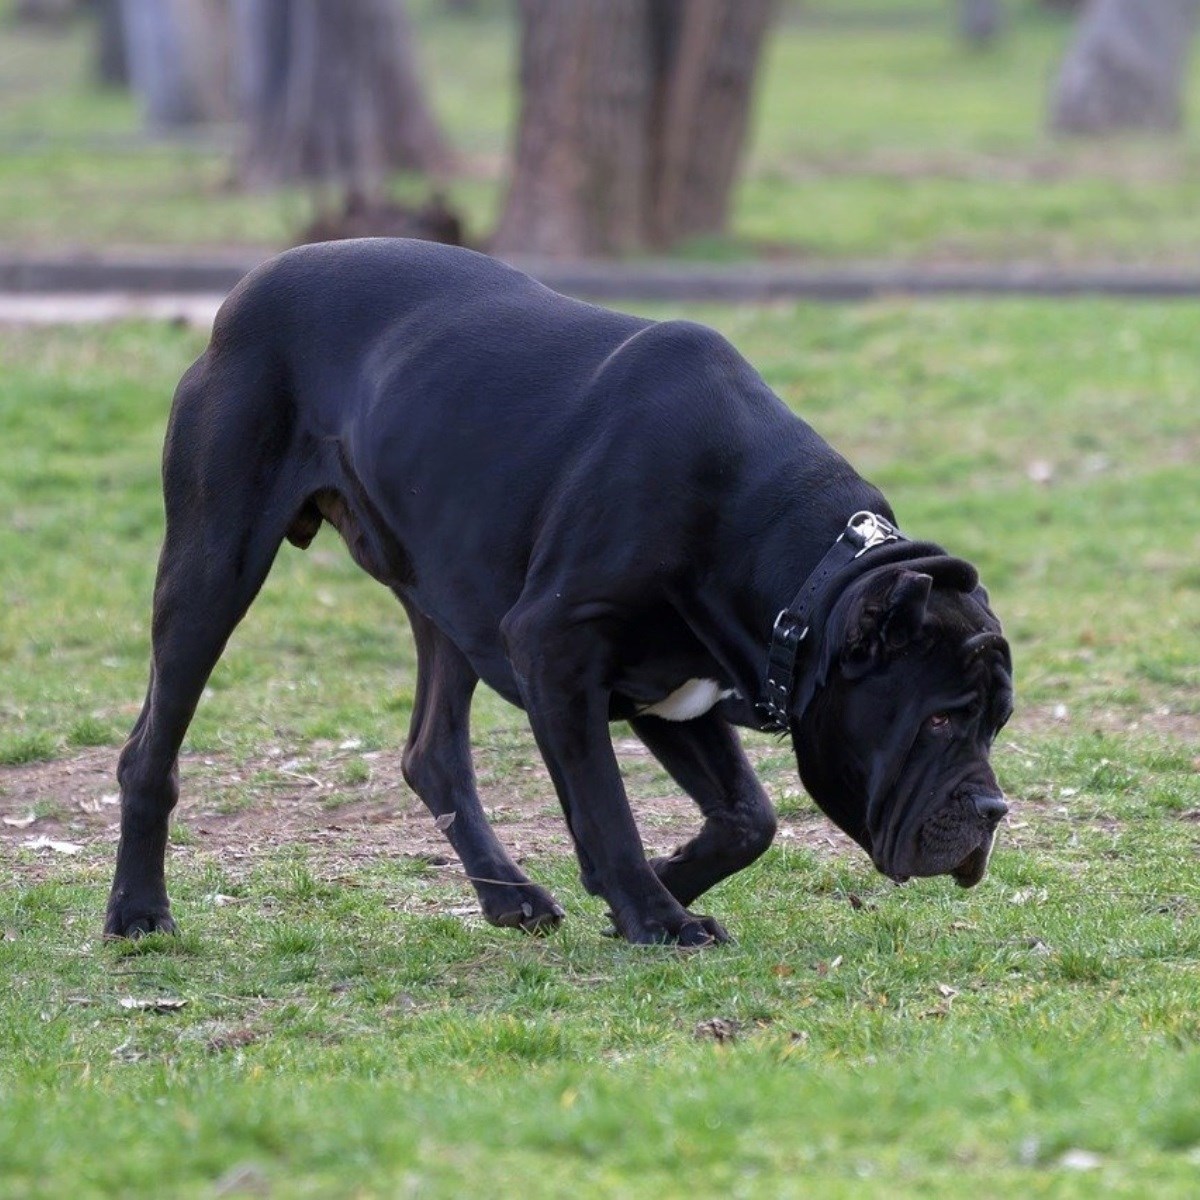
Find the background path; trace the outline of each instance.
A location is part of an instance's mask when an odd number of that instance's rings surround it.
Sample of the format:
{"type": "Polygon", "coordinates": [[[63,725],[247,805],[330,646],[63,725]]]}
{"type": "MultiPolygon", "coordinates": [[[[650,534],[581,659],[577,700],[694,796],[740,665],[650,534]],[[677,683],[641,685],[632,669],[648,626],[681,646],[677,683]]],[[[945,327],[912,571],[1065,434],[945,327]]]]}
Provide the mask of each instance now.
{"type": "MultiPolygon", "coordinates": [[[[654,261],[620,262],[566,262],[520,259],[515,264],[556,290],[593,300],[751,302],[800,299],[833,302],[861,301],[893,296],[1049,296],[1200,297],[1200,274],[1114,266],[1060,268],[1029,264],[959,266],[868,264],[835,268],[763,263],[714,264],[654,261]]],[[[31,256],[0,252],[0,323],[50,323],[112,320],[133,316],[208,323],[221,299],[244,274],[270,257],[267,252],[219,252],[201,256],[132,252],[123,255],[31,256]]]]}

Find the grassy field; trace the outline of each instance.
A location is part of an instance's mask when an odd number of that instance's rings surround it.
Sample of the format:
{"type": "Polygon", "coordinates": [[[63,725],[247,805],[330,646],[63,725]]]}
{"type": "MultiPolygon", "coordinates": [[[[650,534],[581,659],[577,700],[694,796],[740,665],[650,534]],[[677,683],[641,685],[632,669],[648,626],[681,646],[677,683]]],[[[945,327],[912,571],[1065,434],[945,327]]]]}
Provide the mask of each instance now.
{"type": "MultiPolygon", "coordinates": [[[[1043,120],[1047,88],[1071,26],[1030,3],[1010,3],[1011,29],[994,51],[972,54],[954,40],[945,0],[838,4],[809,3],[807,20],[788,5],[767,50],[751,152],[729,239],[685,247],[691,256],[785,255],[817,260],[896,258],[962,262],[1002,258],[1071,263],[1096,259],[1179,266],[1200,264],[1200,72],[1192,75],[1189,133],[1178,139],[1072,145],[1047,139],[1043,120]],[[877,13],[875,24],[846,18],[877,13]]],[[[228,187],[234,130],[216,130],[180,145],[145,138],[129,98],[98,94],[88,81],[86,30],[57,39],[0,25],[0,241],[26,248],[150,243],[286,245],[311,216],[311,197],[295,190],[272,196],[241,196],[228,187]]],[[[432,99],[463,159],[463,174],[447,185],[476,239],[487,236],[499,205],[516,106],[511,84],[516,41],[507,5],[494,0],[470,20],[454,19],[432,0],[414,5],[432,99]]],[[[422,196],[429,185],[412,178],[395,181],[399,195],[422,196]]]]}
{"type": "MultiPolygon", "coordinates": [[[[484,803],[570,912],[563,930],[539,941],[483,927],[464,879],[439,859],[415,798],[396,783],[395,754],[411,702],[413,659],[398,606],[354,568],[328,529],[307,554],[288,548],[213,679],[188,742],[169,875],[183,937],[115,948],[98,938],[114,843],[111,766],[144,688],[149,588],[161,523],[156,462],[169,391],[202,340],[194,331],[151,326],[1,333],[0,429],[0,980],[0,1195],[463,1195],[468,1189],[534,1196],[1192,1196],[1200,1183],[1200,567],[1195,305],[963,303],[687,310],[726,331],[788,401],[889,493],[905,525],[976,560],[1014,643],[1019,704],[996,759],[1013,804],[988,881],[966,894],[944,879],[894,888],[814,817],[778,742],[748,738],[784,823],[768,857],[704,901],[738,937],[735,946],[689,956],[606,941],[600,905],[582,894],[522,716],[485,694],[475,707],[484,803]]],[[[669,785],[618,729],[634,799],[651,814],[649,845],[675,837],[669,785]]]]}

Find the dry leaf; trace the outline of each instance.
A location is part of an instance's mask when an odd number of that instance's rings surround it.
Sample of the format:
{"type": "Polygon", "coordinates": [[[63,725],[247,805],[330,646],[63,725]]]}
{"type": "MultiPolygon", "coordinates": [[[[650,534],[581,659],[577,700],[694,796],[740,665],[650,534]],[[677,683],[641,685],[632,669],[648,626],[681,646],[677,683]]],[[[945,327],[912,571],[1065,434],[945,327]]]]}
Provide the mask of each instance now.
{"type": "Polygon", "coordinates": [[[694,1029],[694,1036],[699,1039],[709,1038],[719,1043],[735,1040],[739,1024],[730,1018],[714,1017],[697,1023],[694,1029]]]}
{"type": "Polygon", "coordinates": [[[248,1027],[238,1027],[219,1032],[208,1039],[203,1046],[208,1053],[217,1053],[246,1046],[258,1040],[259,1035],[252,1029],[248,1027]]]}
{"type": "Polygon", "coordinates": [[[454,812],[439,815],[435,820],[435,825],[440,831],[444,832],[449,829],[454,822],[457,814],[454,812]]]}
{"type": "Polygon", "coordinates": [[[2,817],[3,823],[8,826],[21,829],[26,828],[35,822],[37,816],[31,812],[22,817],[2,817]]]}
{"type": "Polygon", "coordinates": [[[120,1007],[128,1010],[143,1011],[166,1014],[176,1012],[187,1006],[189,1001],[185,999],[162,997],[150,999],[139,999],[132,997],[126,997],[119,1000],[120,1007]]]}
{"type": "Polygon", "coordinates": [[[83,849],[82,845],[70,842],[54,840],[44,836],[31,839],[27,839],[23,844],[25,848],[35,850],[49,849],[54,852],[69,855],[78,854],[83,849]]]}
{"type": "Polygon", "coordinates": [[[98,814],[106,807],[116,806],[119,801],[119,794],[105,794],[95,799],[89,800],[80,800],[79,807],[81,811],[91,814],[98,814]]]}

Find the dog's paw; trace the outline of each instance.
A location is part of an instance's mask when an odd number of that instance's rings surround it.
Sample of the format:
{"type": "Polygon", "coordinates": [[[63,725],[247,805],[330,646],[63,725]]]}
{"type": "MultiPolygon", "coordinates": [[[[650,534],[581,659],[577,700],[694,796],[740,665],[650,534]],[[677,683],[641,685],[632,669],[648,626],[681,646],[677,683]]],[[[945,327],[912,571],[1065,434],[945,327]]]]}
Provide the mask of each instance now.
{"type": "Polygon", "coordinates": [[[114,899],[109,903],[104,926],[104,938],[109,939],[136,939],[153,933],[178,934],[178,928],[166,903],[159,905],[140,905],[114,899]]]}
{"type": "Polygon", "coordinates": [[[691,919],[682,926],[677,939],[680,946],[705,946],[730,943],[732,938],[722,925],[713,917],[705,915],[692,915],[691,919]]]}
{"type": "Polygon", "coordinates": [[[481,896],[481,906],[486,920],[493,925],[508,928],[518,928],[536,935],[544,935],[557,928],[565,916],[565,911],[550,893],[534,884],[527,883],[508,886],[494,885],[486,896],[481,896]]]}
{"type": "Polygon", "coordinates": [[[611,912],[612,927],[606,931],[606,936],[621,936],[633,944],[656,945],[675,945],[681,948],[700,948],[732,942],[732,938],[720,923],[710,916],[694,914],[682,909],[681,914],[659,919],[631,917],[627,914],[620,920],[611,912]]]}

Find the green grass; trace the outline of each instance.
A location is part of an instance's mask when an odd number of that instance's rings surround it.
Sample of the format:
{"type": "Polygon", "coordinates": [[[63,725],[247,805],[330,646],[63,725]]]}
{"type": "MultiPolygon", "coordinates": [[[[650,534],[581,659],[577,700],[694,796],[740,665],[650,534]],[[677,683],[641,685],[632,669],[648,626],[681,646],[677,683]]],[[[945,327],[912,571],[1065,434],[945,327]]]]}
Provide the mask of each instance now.
{"type": "MultiPolygon", "coordinates": [[[[1124,139],[1098,146],[1054,142],[1044,133],[1045,92],[1071,27],[1030,3],[1010,3],[1011,29],[993,52],[970,53],[954,40],[947,2],[852,4],[854,12],[915,13],[919,19],[881,25],[800,19],[787,5],[766,53],[753,139],[729,238],[682,248],[690,256],[727,258],[766,253],[825,260],[892,258],[967,261],[1022,258],[1040,263],[1103,260],[1194,267],[1200,260],[1200,72],[1194,72],[1188,101],[1189,129],[1180,139],[1124,139]]],[[[273,195],[242,196],[228,187],[235,130],[217,130],[179,144],[144,137],[131,99],[95,91],[89,81],[85,28],[59,39],[0,25],[0,226],[4,241],[27,248],[64,246],[287,244],[311,217],[312,198],[300,189],[273,195]]],[[[433,1],[414,5],[431,98],[467,169],[447,187],[476,238],[485,238],[498,212],[516,108],[512,85],[516,39],[507,4],[489,3],[472,19],[452,19],[433,1]]],[[[397,195],[420,197],[429,185],[412,177],[395,180],[397,195]]],[[[815,19],[847,11],[845,5],[809,5],[815,19]]]]}
{"type": "MultiPolygon", "coordinates": [[[[727,332],[780,393],[890,494],[904,525],[976,560],[1014,643],[1019,705],[995,758],[1015,807],[987,882],[967,893],[940,879],[894,889],[862,858],[833,855],[783,837],[765,859],[704,900],[739,938],[733,947],[694,955],[629,947],[600,937],[602,913],[564,856],[541,854],[528,867],[564,901],[570,919],[553,937],[533,941],[482,926],[459,874],[414,861],[278,843],[216,857],[188,817],[206,769],[188,765],[169,875],[183,937],[117,948],[98,939],[113,842],[90,841],[72,858],[23,847],[39,826],[0,834],[0,1196],[273,1194],[458,1196],[485,1183],[493,1194],[651,1196],[1190,1196],[1200,1167],[1200,876],[1197,866],[1200,572],[1195,305],[1045,302],[688,309],[727,332]],[[166,997],[188,1002],[162,1014],[120,1005],[166,997]],[[706,1035],[717,1017],[736,1030],[727,1042],[706,1035]]],[[[0,788],[7,810],[65,817],[66,802],[11,791],[18,772],[49,756],[55,770],[118,740],[134,719],[144,686],[149,596],[161,521],[156,465],[169,392],[202,339],[176,328],[132,324],[104,330],[3,331],[0,429],[0,788]]],[[[188,741],[189,752],[258,771],[222,795],[229,814],[251,811],[265,745],[326,767],[344,803],[372,781],[371,750],[398,745],[411,703],[414,662],[401,611],[325,531],[307,554],[288,548],[216,672],[188,741]]],[[[515,786],[552,808],[554,799],[524,769],[537,758],[521,715],[483,693],[475,713],[487,789],[515,786]]],[[[756,737],[766,783],[790,822],[807,814],[787,753],[756,737]]]]}
{"type": "Polygon", "coordinates": [[[564,862],[538,863],[573,915],[565,929],[546,941],[520,940],[428,911],[456,896],[425,875],[384,865],[357,872],[353,888],[324,880],[285,854],[249,873],[175,867],[175,895],[194,932],[121,950],[96,944],[94,905],[105,875],[103,862],[3,897],[0,957],[11,985],[0,1042],[0,1185],[8,1195],[206,1193],[239,1170],[287,1194],[389,1194],[402,1187],[449,1197],[483,1177],[501,1194],[561,1195],[569,1183],[600,1195],[954,1195],[973,1180],[989,1195],[1187,1195],[1194,1184],[1200,1133],[1195,876],[1163,845],[1132,838],[1124,879],[1114,885],[1105,839],[1082,827],[1070,862],[1057,846],[1002,854],[991,883],[968,897],[939,882],[897,891],[852,867],[781,849],[721,892],[721,908],[737,919],[739,945],[702,956],[636,949],[604,941],[564,862]],[[186,1000],[186,1008],[161,1014],[124,1009],[121,1000],[186,1000]],[[736,1028],[730,1043],[696,1035],[715,1017],[736,1028]],[[1071,1152],[1093,1155],[1097,1169],[1077,1175],[1065,1165],[1071,1152]]]}

